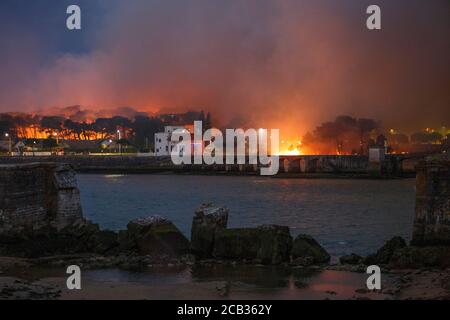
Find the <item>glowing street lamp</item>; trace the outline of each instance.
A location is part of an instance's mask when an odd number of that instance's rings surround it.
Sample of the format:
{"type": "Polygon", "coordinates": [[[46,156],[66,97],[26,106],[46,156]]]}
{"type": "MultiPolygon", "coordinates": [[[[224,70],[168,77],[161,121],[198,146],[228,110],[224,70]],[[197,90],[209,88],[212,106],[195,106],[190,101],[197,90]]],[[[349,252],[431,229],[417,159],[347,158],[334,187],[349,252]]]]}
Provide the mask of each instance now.
{"type": "Polygon", "coordinates": [[[12,156],[12,141],[11,137],[9,133],[5,133],[5,137],[9,139],[9,155],[12,156]]]}
{"type": "Polygon", "coordinates": [[[118,136],[119,151],[120,154],[122,154],[121,145],[121,141],[120,143],[121,138],[121,134],[120,130],[117,130],[118,136]]]}
{"type": "Polygon", "coordinates": [[[53,136],[57,137],[56,138],[57,145],[59,145],[59,136],[58,132],[53,132],[53,136]]]}

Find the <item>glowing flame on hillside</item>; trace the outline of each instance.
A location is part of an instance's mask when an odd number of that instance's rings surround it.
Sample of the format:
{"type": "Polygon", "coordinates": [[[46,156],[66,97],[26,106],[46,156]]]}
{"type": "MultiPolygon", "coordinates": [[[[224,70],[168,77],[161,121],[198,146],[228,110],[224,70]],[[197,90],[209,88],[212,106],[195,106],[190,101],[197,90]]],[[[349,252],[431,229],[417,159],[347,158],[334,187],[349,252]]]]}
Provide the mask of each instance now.
{"type": "Polygon", "coordinates": [[[296,141],[285,140],[281,140],[280,143],[280,150],[278,154],[279,155],[289,155],[294,156],[303,155],[302,148],[302,143],[300,140],[296,141]]]}

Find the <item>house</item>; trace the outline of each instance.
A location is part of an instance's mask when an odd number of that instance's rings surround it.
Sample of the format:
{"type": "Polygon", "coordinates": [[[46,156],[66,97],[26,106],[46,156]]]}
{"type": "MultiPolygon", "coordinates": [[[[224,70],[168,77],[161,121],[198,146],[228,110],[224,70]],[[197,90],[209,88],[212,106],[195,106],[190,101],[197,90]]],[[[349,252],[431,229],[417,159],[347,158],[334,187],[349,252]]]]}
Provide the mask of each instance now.
{"type": "Polygon", "coordinates": [[[369,147],[369,162],[374,163],[380,163],[384,161],[386,156],[386,151],[385,147],[376,146],[373,146],[369,147]]]}
{"type": "MultiPolygon", "coordinates": [[[[184,132],[188,132],[192,135],[193,133],[187,127],[183,126],[166,126],[164,132],[156,133],[155,136],[155,156],[170,156],[172,151],[179,152],[181,156],[185,151],[182,147],[179,151],[178,148],[178,142],[171,141],[173,132],[178,129],[180,130],[184,130],[184,132]]],[[[192,144],[191,155],[193,152],[194,144],[192,144]]]]}
{"type": "Polygon", "coordinates": [[[164,132],[160,132],[162,133],[156,133],[155,136],[155,155],[158,156],[167,156],[170,154],[169,151],[169,143],[171,136],[164,132]]]}

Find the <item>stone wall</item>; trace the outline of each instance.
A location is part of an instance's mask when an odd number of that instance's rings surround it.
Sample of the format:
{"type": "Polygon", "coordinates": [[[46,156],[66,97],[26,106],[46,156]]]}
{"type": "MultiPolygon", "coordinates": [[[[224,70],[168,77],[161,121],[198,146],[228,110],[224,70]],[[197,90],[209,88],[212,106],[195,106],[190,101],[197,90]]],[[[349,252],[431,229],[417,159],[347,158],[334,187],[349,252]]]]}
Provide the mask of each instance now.
{"type": "Polygon", "coordinates": [[[446,244],[450,244],[450,162],[448,157],[443,157],[436,159],[430,159],[421,163],[417,166],[416,187],[416,205],[414,226],[412,244],[417,245],[425,245],[429,244],[433,245],[446,244]]]}
{"type": "Polygon", "coordinates": [[[164,165],[171,164],[170,157],[163,158],[130,156],[86,156],[82,155],[76,156],[67,155],[65,156],[32,156],[22,157],[18,156],[14,157],[4,156],[0,156],[0,164],[38,163],[45,163],[50,162],[54,163],[69,164],[77,171],[93,171],[98,170],[98,171],[111,169],[122,170],[133,170],[146,169],[164,165]]]}
{"type": "Polygon", "coordinates": [[[293,173],[325,173],[348,172],[354,172],[356,173],[367,172],[368,164],[368,158],[365,156],[349,156],[327,155],[307,155],[303,156],[280,156],[280,172],[293,173]]]}
{"type": "MultiPolygon", "coordinates": [[[[170,157],[150,157],[128,156],[75,156],[68,155],[64,156],[54,156],[44,157],[40,156],[32,157],[14,157],[0,156],[0,164],[32,163],[43,162],[66,163],[71,165],[77,172],[153,173],[162,171],[203,172],[225,172],[243,174],[258,174],[259,166],[250,164],[242,165],[218,165],[185,165],[179,166],[173,165],[170,157]]],[[[279,173],[348,173],[365,174],[374,171],[370,166],[367,156],[349,155],[342,156],[332,155],[306,155],[302,156],[279,156],[279,173]]],[[[401,173],[401,162],[397,156],[389,156],[382,162],[377,164],[375,171],[381,174],[394,174],[401,173]]]]}
{"type": "Polygon", "coordinates": [[[69,165],[50,163],[32,163],[30,164],[0,165],[0,236],[6,235],[36,233],[40,230],[52,228],[59,230],[77,222],[83,221],[79,192],[76,181],[75,173],[69,165]]]}

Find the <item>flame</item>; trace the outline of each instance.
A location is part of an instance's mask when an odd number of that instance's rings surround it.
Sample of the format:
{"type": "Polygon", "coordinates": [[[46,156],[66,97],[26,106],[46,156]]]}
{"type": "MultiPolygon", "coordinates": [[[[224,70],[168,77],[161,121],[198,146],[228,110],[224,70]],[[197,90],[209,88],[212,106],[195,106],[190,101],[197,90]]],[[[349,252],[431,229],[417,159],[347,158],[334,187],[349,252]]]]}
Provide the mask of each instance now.
{"type": "Polygon", "coordinates": [[[304,154],[299,150],[280,150],[280,152],[276,155],[281,156],[287,156],[289,155],[294,156],[298,156],[304,154]]]}
{"type": "Polygon", "coordinates": [[[288,140],[281,140],[280,145],[280,150],[277,155],[281,156],[284,155],[289,155],[296,156],[303,155],[302,148],[302,144],[301,140],[294,141],[288,140]]]}
{"type": "Polygon", "coordinates": [[[95,140],[106,139],[110,137],[102,132],[98,132],[90,130],[83,131],[82,133],[78,134],[77,133],[67,129],[63,129],[62,131],[52,131],[46,130],[37,125],[32,125],[25,127],[16,127],[17,138],[22,139],[46,139],[50,137],[63,139],[66,140],[95,140]]]}

